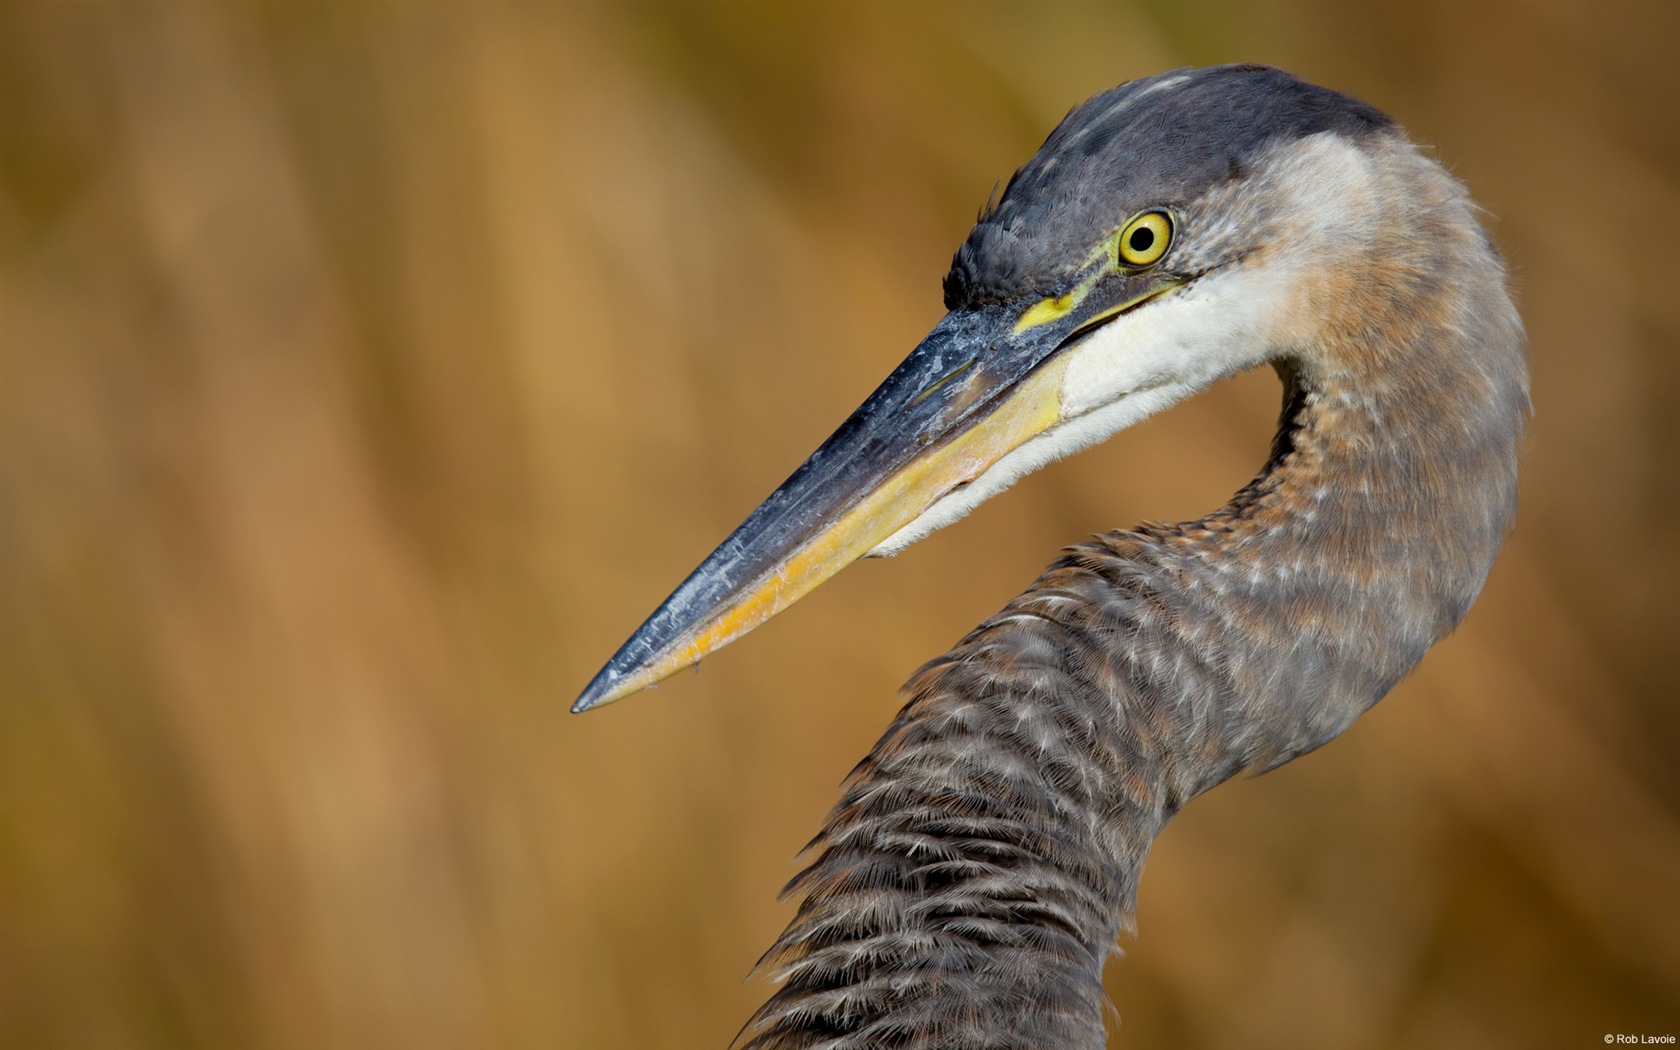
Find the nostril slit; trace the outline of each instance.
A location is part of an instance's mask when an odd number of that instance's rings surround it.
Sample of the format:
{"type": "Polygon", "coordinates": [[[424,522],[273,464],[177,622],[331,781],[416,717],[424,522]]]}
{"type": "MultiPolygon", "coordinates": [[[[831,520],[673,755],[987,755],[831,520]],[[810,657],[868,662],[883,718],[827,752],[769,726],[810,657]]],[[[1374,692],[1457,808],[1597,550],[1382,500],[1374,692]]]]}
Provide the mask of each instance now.
{"type": "Polygon", "coordinates": [[[912,405],[920,404],[976,363],[977,358],[971,358],[944,375],[915,396],[912,401],[912,405]]]}

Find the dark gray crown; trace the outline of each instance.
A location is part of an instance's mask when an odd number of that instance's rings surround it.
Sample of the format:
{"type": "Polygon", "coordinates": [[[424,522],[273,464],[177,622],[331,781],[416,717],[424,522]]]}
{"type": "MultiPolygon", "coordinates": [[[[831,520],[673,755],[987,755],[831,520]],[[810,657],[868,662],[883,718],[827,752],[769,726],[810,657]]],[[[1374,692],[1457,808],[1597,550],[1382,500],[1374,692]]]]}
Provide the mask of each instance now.
{"type": "Polygon", "coordinates": [[[1085,257],[1092,246],[1132,213],[1153,206],[1178,206],[1197,199],[1217,183],[1243,176],[1248,160],[1272,142],[1330,131],[1356,138],[1395,126],[1391,117],[1344,94],[1307,83],[1280,69],[1256,65],[1229,65],[1196,70],[1182,69],[1130,82],[1095,96],[1070,111],[1031,160],[1013,175],[997,203],[983,214],[957,253],[943,286],[947,308],[1014,300],[1032,293],[1048,294],[1085,257]]]}

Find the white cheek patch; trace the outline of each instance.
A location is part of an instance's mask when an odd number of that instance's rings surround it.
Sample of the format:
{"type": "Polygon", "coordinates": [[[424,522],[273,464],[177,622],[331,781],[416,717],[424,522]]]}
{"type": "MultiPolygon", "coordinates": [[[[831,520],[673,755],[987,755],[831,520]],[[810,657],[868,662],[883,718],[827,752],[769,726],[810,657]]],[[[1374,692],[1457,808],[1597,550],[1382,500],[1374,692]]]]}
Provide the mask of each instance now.
{"type": "Polygon", "coordinates": [[[1274,263],[1257,267],[1237,266],[1203,279],[1179,292],[1168,294],[1114,320],[1069,350],[1061,395],[1061,420],[1074,420],[1143,389],[1175,384],[1195,389],[1271,358],[1294,276],[1287,267],[1274,263]]]}

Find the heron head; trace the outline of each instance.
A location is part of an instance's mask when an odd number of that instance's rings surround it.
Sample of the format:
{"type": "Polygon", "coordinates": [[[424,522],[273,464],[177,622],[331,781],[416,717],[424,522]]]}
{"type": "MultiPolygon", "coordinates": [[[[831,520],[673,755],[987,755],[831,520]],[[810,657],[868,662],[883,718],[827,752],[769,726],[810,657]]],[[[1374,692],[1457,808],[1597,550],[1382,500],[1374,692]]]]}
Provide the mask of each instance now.
{"type": "Polygon", "coordinates": [[[1227,66],[1169,73],[1119,86],[1075,107],[981,217],[957,253],[943,286],[948,313],[860,408],[673,593],[590,683],[573,710],[600,706],[651,684],[744,634],[859,557],[892,554],[954,520],[1038,466],[1097,441],[1223,376],[1286,354],[1312,341],[1314,291],[1333,284],[1337,265],[1368,249],[1374,233],[1373,152],[1376,142],[1403,142],[1389,117],[1359,102],[1264,66],[1227,66]]]}

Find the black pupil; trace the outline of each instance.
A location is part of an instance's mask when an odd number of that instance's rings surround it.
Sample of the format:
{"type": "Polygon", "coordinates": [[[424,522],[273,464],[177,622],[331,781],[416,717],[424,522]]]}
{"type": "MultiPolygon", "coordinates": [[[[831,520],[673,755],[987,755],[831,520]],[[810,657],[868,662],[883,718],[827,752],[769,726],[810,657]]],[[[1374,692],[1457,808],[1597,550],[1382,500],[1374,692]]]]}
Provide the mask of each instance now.
{"type": "Polygon", "coordinates": [[[1155,233],[1147,227],[1140,227],[1131,234],[1128,242],[1131,250],[1135,253],[1142,254],[1148,251],[1155,241],[1155,233]]]}

